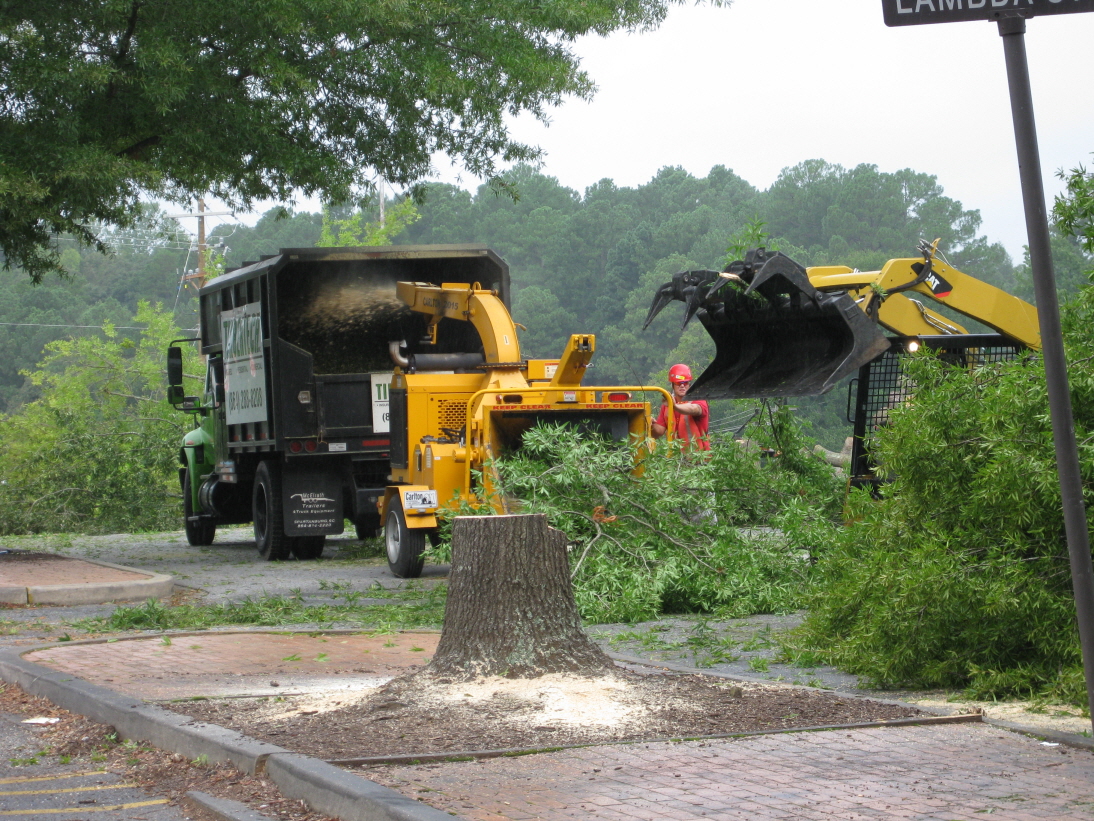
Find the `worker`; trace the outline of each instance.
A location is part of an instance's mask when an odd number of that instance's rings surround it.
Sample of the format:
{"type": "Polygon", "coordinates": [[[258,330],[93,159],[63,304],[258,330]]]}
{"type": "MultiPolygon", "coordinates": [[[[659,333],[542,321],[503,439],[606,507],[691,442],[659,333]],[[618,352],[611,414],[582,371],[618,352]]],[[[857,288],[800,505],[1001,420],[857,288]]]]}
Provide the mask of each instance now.
{"type": "MultiPolygon", "coordinates": [[[[675,364],[669,370],[669,380],[675,417],[675,437],[684,443],[686,449],[693,443],[699,450],[711,450],[708,438],[709,418],[709,408],[707,402],[702,400],[683,401],[692,381],[691,370],[686,364],[675,364]]],[[[654,438],[659,438],[666,433],[668,406],[663,404],[659,414],[651,429],[654,438]]]]}

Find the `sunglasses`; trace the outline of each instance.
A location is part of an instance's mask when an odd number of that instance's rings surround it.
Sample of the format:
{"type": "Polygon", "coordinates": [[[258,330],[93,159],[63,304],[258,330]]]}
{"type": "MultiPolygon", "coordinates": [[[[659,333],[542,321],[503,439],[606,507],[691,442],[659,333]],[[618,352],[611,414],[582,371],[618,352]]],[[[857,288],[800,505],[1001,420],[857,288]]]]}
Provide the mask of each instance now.
{"type": "Polygon", "coordinates": [[[691,384],[691,380],[679,380],[672,383],[675,385],[689,385],[691,384]]]}

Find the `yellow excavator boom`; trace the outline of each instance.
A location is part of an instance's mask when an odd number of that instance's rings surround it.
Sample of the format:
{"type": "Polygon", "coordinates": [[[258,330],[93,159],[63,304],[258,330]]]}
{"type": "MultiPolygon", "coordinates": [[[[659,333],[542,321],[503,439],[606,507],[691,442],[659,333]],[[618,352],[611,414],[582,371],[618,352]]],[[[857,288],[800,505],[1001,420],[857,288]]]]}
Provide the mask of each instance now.
{"type": "Polygon", "coordinates": [[[923,258],[890,259],[880,271],[862,272],[842,266],[819,266],[806,269],[810,283],[820,291],[846,291],[868,315],[875,315],[879,323],[894,333],[906,336],[964,334],[967,330],[908,296],[912,291],[946,306],[1036,350],[1041,347],[1036,307],[996,287],[964,273],[937,259],[933,259],[930,271],[922,277],[923,258]],[[896,290],[914,283],[905,290],[896,290]]]}
{"type": "Polygon", "coordinates": [[[891,259],[878,271],[863,272],[844,266],[803,267],[781,253],[756,248],[721,271],[681,271],[657,291],[647,317],[646,326],[672,300],[686,303],[685,324],[696,316],[716,343],[715,359],[693,384],[687,395],[706,399],[787,397],[823,394],[841,380],[889,350],[891,343],[882,329],[901,336],[968,336],[968,329],[939,311],[942,304],[1035,351],[1042,347],[1036,310],[1031,304],[956,269],[936,256],[938,241],[919,243],[920,258],[891,259]]]}

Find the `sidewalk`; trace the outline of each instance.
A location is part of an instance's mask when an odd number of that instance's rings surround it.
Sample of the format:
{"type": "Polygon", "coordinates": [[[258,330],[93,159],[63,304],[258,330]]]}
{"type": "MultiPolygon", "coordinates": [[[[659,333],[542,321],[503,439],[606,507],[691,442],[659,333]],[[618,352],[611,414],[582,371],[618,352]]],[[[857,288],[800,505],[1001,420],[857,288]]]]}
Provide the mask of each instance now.
{"type": "Polygon", "coordinates": [[[987,816],[1003,819],[1094,819],[1094,746],[1080,738],[1044,740],[984,723],[832,730],[666,743],[607,745],[522,756],[404,766],[389,765],[348,772],[267,744],[255,744],[216,727],[184,722],[142,702],[200,696],[273,695],[370,686],[428,660],[435,648],[436,633],[403,633],[391,636],[228,630],[60,644],[42,648],[9,648],[0,655],[0,674],[73,710],[117,726],[122,735],[143,733],[157,745],[195,756],[203,743],[252,769],[263,769],[286,793],[345,819],[387,818],[405,821],[435,821],[454,816],[475,821],[594,818],[636,821],[713,818],[829,820],[898,818],[974,821],[987,816]]]}
{"type": "MultiPolygon", "coordinates": [[[[539,819],[546,821],[587,817],[633,821],[711,818],[798,819],[909,818],[973,821],[985,815],[1010,819],[1094,819],[1094,756],[1091,751],[1040,740],[983,723],[803,732],[690,742],[610,745],[516,757],[367,768],[358,774],[440,811],[476,821],[539,819]]],[[[74,675],[118,693],[147,700],[211,695],[295,693],[372,684],[427,660],[435,648],[436,633],[407,633],[390,636],[293,634],[241,631],[184,635],[156,636],[108,642],[68,643],[22,653],[22,662],[74,675]]]]}

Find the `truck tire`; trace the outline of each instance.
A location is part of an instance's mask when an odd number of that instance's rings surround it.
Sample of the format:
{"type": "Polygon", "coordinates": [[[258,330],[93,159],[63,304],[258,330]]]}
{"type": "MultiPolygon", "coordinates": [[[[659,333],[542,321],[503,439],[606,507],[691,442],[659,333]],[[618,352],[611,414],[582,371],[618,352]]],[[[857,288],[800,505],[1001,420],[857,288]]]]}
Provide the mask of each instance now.
{"type": "Polygon", "coordinates": [[[424,564],[423,554],[425,547],[425,530],[408,528],[400,499],[396,496],[391,502],[386,518],[384,532],[389,569],[396,578],[418,578],[421,574],[424,564]]]}
{"type": "Polygon", "coordinates": [[[380,517],[378,513],[367,513],[359,516],[354,522],[356,536],[358,540],[372,539],[380,535],[381,525],[380,517]]]}
{"type": "Polygon", "coordinates": [[[183,472],[182,489],[183,495],[184,527],[188,543],[193,546],[207,546],[213,543],[216,531],[216,523],[206,518],[194,521],[190,520],[195,514],[192,498],[190,469],[186,468],[183,472]]]}
{"type": "Polygon", "coordinates": [[[270,461],[263,461],[257,469],[253,494],[253,517],[256,546],[260,557],[267,560],[281,560],[289,557],[292,547],[293,539],[285,534],[282,499],[281,465],[270,461]]]}
{"type": "Polygon", "coordinates": [[[292,552],[295,557],[300,560],[314,560],[320,558],[324,550],[326,535],[316,535],[314,536],[306,536],[296,537],[293,541],[292,548],[292,552]]]}

